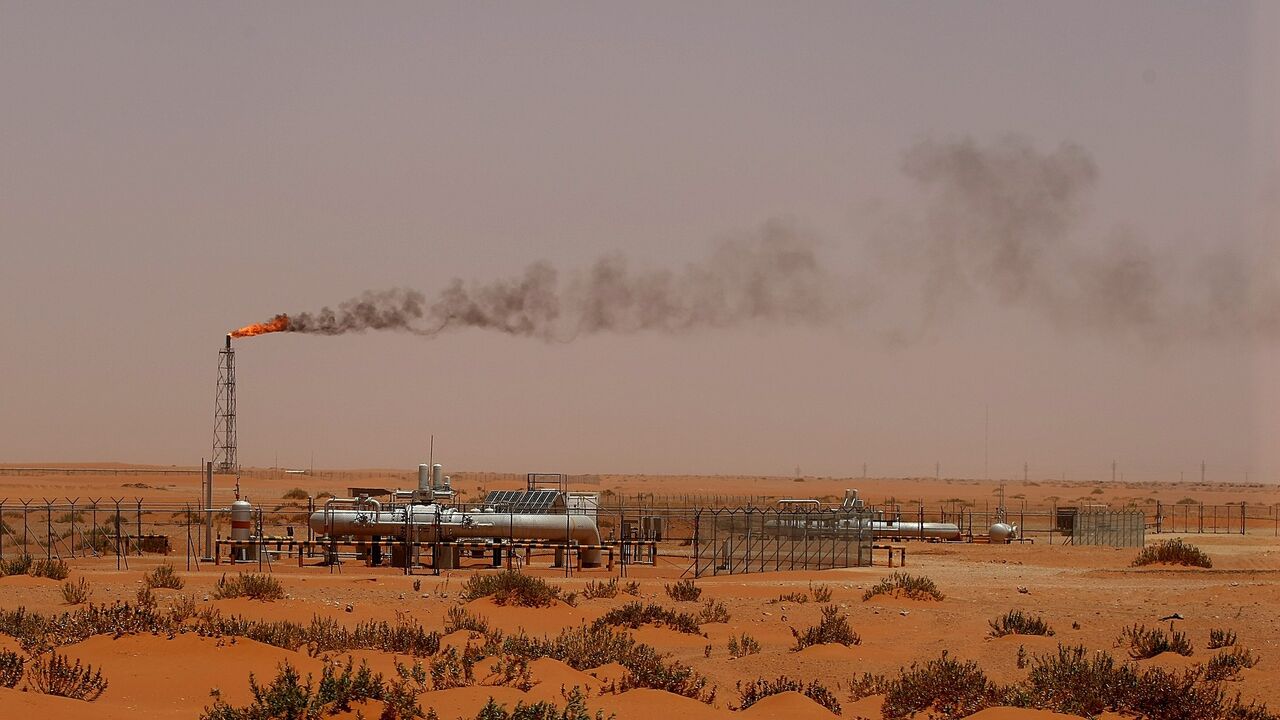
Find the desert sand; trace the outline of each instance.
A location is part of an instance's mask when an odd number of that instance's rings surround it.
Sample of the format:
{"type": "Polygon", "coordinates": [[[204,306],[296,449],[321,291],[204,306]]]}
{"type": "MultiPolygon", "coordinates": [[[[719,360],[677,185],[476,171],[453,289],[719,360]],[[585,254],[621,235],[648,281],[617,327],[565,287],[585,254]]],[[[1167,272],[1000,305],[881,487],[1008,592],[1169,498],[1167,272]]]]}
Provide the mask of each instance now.
{"type": "MultiPolygon", "coordinates": [[[[544,700],[563,705],[572,687],[585,693],[587,707],[624,720],[678,715],[689,720],[832,718],[832,712],[796,691],[773,695],[742,711],[737,687],[761,677],[819,681],[839,698],[843,717],[880,718],[882,695],[853,698],[847,686],[864,673],[893,675],[901,668],[947,655],[977,662],[995,683],[1012,683],[1026,676],[1017,656],[1053,653],[1060,642],[1126,655],[1115,643],[1122,629],[1135,623],[1167,628],[1159,619],[1177,612],[1176,629],[1187,634],[1195,647],[1191,657],[1163,654],[1136,664],[1179,669],[1206,662],[1216,652],[1205,648],[1210,628],[1230,628],[1261,661],[1225,684],[1230,693],[1280,707],[1280,539],[1267,523],[1257,522],[1246,535],[1183,535],[1213,558],[1213,568],[1129,567],[1136,550],[1046,544],[908,543],[908,572],[929,576],[946,597],[927,601],[879,595],[864,601],[863,592],[890,572],[878,554],[876,567],[699,578],[703,598],[724,603],[731,619],[702,625],[702,636],[650,625],[631,631],[636,639],[691,667],[718,689],[711,704],[646,687],[613,692],[620,667],[577,669],[548,657],[531,662],[529,689],[500,685],[481,665],[471,686],[421,692],[417,703],[444,720],[473,717],[491,698],[508,706],[544,700]],[[825,644],[794,651],[794,633],[820,621],[821,603],[776,600],[782,594],[808,592],[813,584],[825,585],[862,642],[853,646],[825,644]],[[1016,635],[988,638],[989,621],[1014,608],[1040,615],[1056,631],[1053,637],[1016,635]],[[760,643],[760,653],[733,659],[727,643],[745,633],[760,643]]],[[[182,590],[156,590],[161,607],[185,595],[199,607],[254,620],[308,622],[316,615],[350,626],[365,620],[412,621],[440,630],[450,609],[459,606],[507,634],[552,635],[597,619],[612,609],[636,599],[694,612],[699,605],[671,601],[663,588],[685,572],[688,562],[627,567],[624,582],[639,582],[638,598],[625,594],[537,608],[499,606],[490,597],[463,602],[459,590],[475,568],[407,576],[400,570],[347,563],[339,569],[280,562],[271,569],[288,594],[282,600],[213,599],[214,586],[224,573],[258,568],[209,565],[188,571],[180,548],[174,557],[147,554],[128,558],[128,569],[118,569],[115,555],[69,559],[71,582],[84,578],[92,588],[92,604],[135,599],[145,573],[164,562],[173,562],[186,584],[182,590]]],[[[286,659],[305,676],[349,655],[388,677],[409,657],[359,650],[317,657],[251,640],[182,633],[97,635],[58,650],[100,669],[110,685],[94,703],[0,687],[0,706],[7,717],[194,718],[212,703],[211,690],[235,706],[250,701],[249,675],[267,683],[286,659]]],[[[996,484],[966,480],[818,479],[592,476],[589,489],[624,494],[836,497],[851,485],[876,502],[888,497],[937,502],[959,497],[989,503],[996,484]]],[[[1088,497],[1091,502],[1126,504],[1130,498],[1246,503],[1274,516],[1277,487],[1260,485],[1057,483],[1008,483],[1006,492],[1032,503],[1088,497]]],[[[196,475],[65,474],[0,474],[8,513],[15,497],[134,497],[196,502],[196,475]]],[[[302,477],[247,473],[241,491],[254,498],[273,499],[294,486],[340,493],[347,484],[407,483],[408,474],[374,471],[302,477]]],[[[54,614],[74,609],[63,600],[60,581],[14,574],[0,579],[0,609],[54,614]]],[[[536,564],[527,570],[570,593],[619,575],[620,568],[559,571],[536,564]]],[[[456,473],[455,482],[463,489],[517,487],[512,475],[456,473]]],[[[1047,711],[994,707],[972,716],[981,720],[1051,720],[1047,711]]],[[[442,644],[463,647],[480,639],[463,630],[445,637],[442,644]]],[[[0,627],[0,650],[23,652],[16,640],[0,627]]],[[[359,709],[364,717],[378,717],[377,701],[359,709]]]]}

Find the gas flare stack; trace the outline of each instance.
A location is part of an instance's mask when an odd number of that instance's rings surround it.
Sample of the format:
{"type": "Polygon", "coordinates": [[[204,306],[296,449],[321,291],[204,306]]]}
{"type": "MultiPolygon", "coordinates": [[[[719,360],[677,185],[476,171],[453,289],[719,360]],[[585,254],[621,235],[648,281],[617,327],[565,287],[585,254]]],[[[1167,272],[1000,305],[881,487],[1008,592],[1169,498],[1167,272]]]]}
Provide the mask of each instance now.
{"type": "Polygon", "coordinates": [[[236,427],[236,396],[235,359],[231,334],[226,334],[224,347],[219,351],[219,364],[215,411],[215,421],[213,451],[212,456],[214,471],[224,473],[233,473],[238,471],[236,427]]]}

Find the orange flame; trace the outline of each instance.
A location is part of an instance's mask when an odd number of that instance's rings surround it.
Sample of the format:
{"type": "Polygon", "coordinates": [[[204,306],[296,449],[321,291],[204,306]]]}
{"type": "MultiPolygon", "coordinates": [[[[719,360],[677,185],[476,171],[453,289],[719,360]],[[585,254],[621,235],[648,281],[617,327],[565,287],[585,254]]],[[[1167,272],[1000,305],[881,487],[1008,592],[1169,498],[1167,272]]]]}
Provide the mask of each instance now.
{"type": "Polygon", "coordinates": [[[231,331],[230,336],[235,338],[250,337],[269,333],[280,332],[289,330],[289,317],[285,314],[279,314],[269,321],[262,323],[253,324],[231,331]]]}

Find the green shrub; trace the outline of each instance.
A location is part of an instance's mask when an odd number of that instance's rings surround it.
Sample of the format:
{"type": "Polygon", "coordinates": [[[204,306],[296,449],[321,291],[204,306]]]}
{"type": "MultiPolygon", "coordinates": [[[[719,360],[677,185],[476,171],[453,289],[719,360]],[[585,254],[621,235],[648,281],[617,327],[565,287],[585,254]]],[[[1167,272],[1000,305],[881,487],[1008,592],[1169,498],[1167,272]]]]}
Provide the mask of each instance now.
{"type": "Polygon", "coordinates": [[[793,627],[791,631],[797,643],[792,651],[798,651],[812,645],[828,643],[833,643],[851,646],[860,644],[861,640],[857,633],[849,625],[847,616],[839,612],[838,608],[833,605],[827,605],[822,608],[822,619],[818,625],[809,627],[803,632],[798,631],[793,627]]]}
{"type": "Polygon", "coordinates": [[[1209,641],[1207,645],[1208,649],[1218,649],[1235,645],[1237,638],[1236,634],[1233,630],[1216,628],[1209,631],[1209,641]]]}
{"type": "Polygon", "coordinates": [[[1144,548],[1134,560],[1132,566],[1143,566],[1151,564],[1172,564],[1208,568],[1212,568],[1212,561],[1205,553],[1194,546],[1183,542],[1179,537],[1160,541],[1144,548]]]}
{"type": "Polygon", "coordinates": [[[499,704],[491,697],[483,708],[475,715],[475,720],[610,720],[613,716],[606,717],[602,711],[596,711],[593,715],[586,707],[585,696],[578,687],[574,687],[569,693],[566,706],[561,710],[548,701],[540,701],[527,705],[520,700],[512,711],[508,711],[505,705],[499,704]]]}
{"type": "Polygon", "coordinates": [[[178,575],[174,566],[166,562],[158,566],[149,572],[144,576],[144,584],[150,588],[159,588],[181,590],[185,584],[183,579],[178,575]]]}
{"type": "Polygon", "coordinates": [[[618,581],[615,577],[605,582],[600,582],[593,580],[588,582],[583,592],[583,597],[587,599],[608,598],[614,598],[618,593],[618,581]]]}
{"type": "Polygon", "coordinates": [[[596,627],[609,626],[620,626],[635,629],[647,624],[658,624],[683,633],[701,634],[698,617],[677,611],[652,603],[646,604],[635,601],[610,610],[592,624],[596,627]]]}
{"type": "Polygon", "coordinates": [[[495,574],[481,573],[473,574],[465,583],[462,592],[462,598],[469,601],[484,597],[492,597],[495,603],[502,605],[514,605],[526,607],[549,607],[561,598],[561,589],[541,579],[512,570],[505,570],[495,574]]]}
{"type": "Polygon", "coordinates": [[[737,685],[740,698],[739,710],[745,710],[766,697],[785,692],[795,692],[803,694],[837,715],[841,714],[841,705],[833,693],[815,679],[806,685],[801,681],[781,676],[771,681],[759,678],[745,686],[740,681],[737,685]]]}
{"type": "Polygon", "coordinates": [[[1012,610],[988,623],[991,628],[989,637],[1001,637],[1012,634],[1027,635],[1054,636],[1054,632],[1046,622],[1039,616],[1034,617],[1019,610],[1012,610]]]}
{"type": "Polygon", "coordinates": [[[261,575],[249,573],[241,573],[229,581],[226,575],[221,576],[216,586],[213,594],[216,599],[226,599],[242,597],[266,601],[282,599],[286,596],[283,587],[279,581],[269,575],[261,575]]]}
{"type": "Polygon", "coordinates": [[[429,661],[429,669],[432,685],[432,689],[436,691],[468,686],[474,683],[474,660],[465,652],[459,653],[456,647],[450,646],[429,661]]]}
{"type": "Polygon", "coordinates": [[[994,705],[1003,704],[1005,693],[989,679],[974,661],[961,662],[949,657],[945,651],[940,658],[931,660],[922,666],[914,663],[908,668],[900,670],[898,676],[887,683],[882,711],[885,718],[895,720],[928,710],[929,717],[941,720],[955,720],[966,717],[994,705]]]}
{"type": "Polygon", "coordinates": [[[1117,642],[1119,646],[1128,646],[1130,658],[1143,659],[1150,658],[1165,652],[1173,652],[1185,656],[1190,656],[1194,650],[1186,635],[1178,631],[1172,631],[1171,635],[1166,635],[1164,631],[1158,628],[1148,629],[1142,625],[1136,624],[1123,630],[1117,642]]]}
{"type": "Polygon", "coordinates": [[[78,658],[72,665],[66,657],[50,651],[47,655],[36,656],[31,662],[31,666],[27,673],[27,686],[39,693],[93,702],[108,688],[108,681],[102,677],[100,669],[95,671],[90,665],[82,665],[78,658]]]}
{"type": "Polygon", "coordinates": [[[65,562],[59,559],[47,560],[47,559],[38,560],[31,564],[29,569],[28,574],[34,577],[42,577],[59,581],[65,580],[69,575],[69,567],[65,562]]]}
{"type": "Polygon", "coordinates": [[[253,698],[251,704],[242,708],[236,708],[226,703],[217,691],[212,692],[214,703],[212,707],[206,707],[201,715],[202,720],[310,720],[351,710],[352,703],[384,699],[386,688],[381,676],[372,672],[364,662],[357,670],[349,657],[346,664],[338,669],[326,663],[318,687],[309,673],[304,681],[295,668],[287,661],[281,664],[274,680],[265,687],[258,684],[254,675],[250,673],[249,682],[253,698]]]}
{"type": "Polygon", "coordinates": [[[61,589],[64,600],[67,604],[74,605],[82,604],[86,602],[92,593],[92,591],[86,579],[82,577],[75,584],[69,580],[63,583],[61,589]]]}
{"type": "Polygon", "coordinates": [[[1095,717],[1107,710],[1118,711],[1137,685],[1137,675],[1129,665],[1118,664],[1110,653],[1089,651],[1083,646],[1066,647],[1059,645],[1056,654],[1033,657],[1025,686],[1024,704],[1029,707],[1050,709],[1063,713],[1095,717]]]}
{"type": "Polygon", "coordinates": [[[0,576],[27,574],[33,565],[34,561],[32,557],[28,554],[23,554],[6,561],[0,558],[0,576]]]}
{"type": "Polygon", "coordinates": [[[460,606],[453,606],[446,613],[444,632],[448,634],[461,630],[466,630],[484,634],[489,633],[489,624],[482,618],[470,613],[464,608],[460,606]]]}
{"type": "Polygon", "coordinates": [[[867,601],[880,594],[890,594],[917,600],[941,600],[945,597],[930,578],[923,576],[912,576],[906,573],[894,573],[865,591],[863,601],[867,601]]]}
{"type": "Polygon", "coordinates": [[[0,650],[0,687],[11,688],[15,687],[23,676],[26,659],[11,651],[0,650]]]}
{"type": "Polygon", "coordinates": [[[684,602],[695,602],[699,600],[702,590],[691,579],[682,579],[673,584],[665,584],[664,587],[666,593],[672,600],[684,602]]]}
{"type": "Polygon", "coordinates": [[[1216,654],[1205,666],[1205,677],[1211,680],[1232,680],[1238,678],[1241,670],[1253,667],[1257,661],[1250,650],[1246,648],[1233,647],[1228,651],[1216,654]]]}

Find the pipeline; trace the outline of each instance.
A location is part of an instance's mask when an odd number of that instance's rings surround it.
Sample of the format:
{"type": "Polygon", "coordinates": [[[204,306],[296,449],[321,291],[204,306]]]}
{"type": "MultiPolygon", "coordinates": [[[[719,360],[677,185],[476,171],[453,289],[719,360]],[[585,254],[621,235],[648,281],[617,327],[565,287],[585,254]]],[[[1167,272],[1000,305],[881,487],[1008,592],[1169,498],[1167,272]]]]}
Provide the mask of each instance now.
{"type": "MultiPolygon", "coordinates": [[[[336,509],[327,502],[325,508],[310,515],[310,527],[318,533],[341,536],[393,536],[421,542],[450,541],[463,538],[479,538],[573,542],[585,546],[601,546],[602,542],[595,520],[585,515],[519,514],[492,512],[464,512],[434,504],[415,504],[404,507],[386,509],[376,506],[372,512],[359,507],[336,509]]],[[[584,548],[580,551],[583,567],[598,567],[601,563],[601,550],[584,548]]],[[[335,504],[356,504],[360,500],[338,499],[335,504]]]]}

